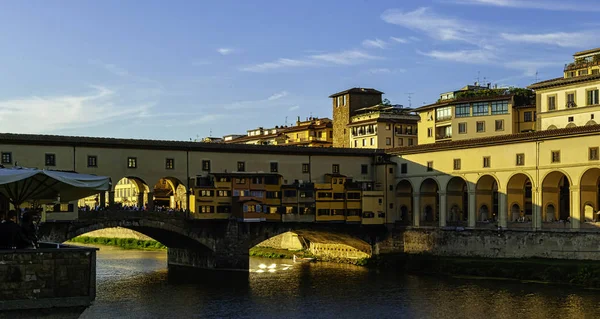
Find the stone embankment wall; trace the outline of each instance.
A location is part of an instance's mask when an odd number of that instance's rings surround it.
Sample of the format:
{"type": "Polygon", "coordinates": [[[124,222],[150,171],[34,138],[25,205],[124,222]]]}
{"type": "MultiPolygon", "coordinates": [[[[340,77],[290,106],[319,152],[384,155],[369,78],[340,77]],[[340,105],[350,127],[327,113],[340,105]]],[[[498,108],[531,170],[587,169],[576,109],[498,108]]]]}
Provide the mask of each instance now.
{"type": "Polygon", "coordinates": [[[370,258],[371,255],[350,246],[342,244],[326,243],[317,243],[311,242],[310,244],[309,251],[320,259],[323,260],[327,260],[348,259],[353,260],[357,259],[370,258]]]}
{"type": "Polygon", "coordinates": [[[318,236],[313,233],[307,234],[304,241],[303,236],[292,232],[287,232],[280,235],[267,239],[256,246],[260,247],[293,250],[307,249],[315,256],[323,260],[348,259],[354,259],[371,258],[370,254],[349,245],[343,244],[343,240],[338,241],[332,240],[328,240],[322,236],[318,236]],[[304,246],[308,244],[308,248],[304,246]]]}
{"type": "Polygon", "coordinates": [[[127,239],[131,238],[139,240],[155,240],[145,235],[130,229],[119,227],[113,228],[107,228],[94,231],[84,234],[81,236],[91,237],[114,238],[123,238],[127,239]]]}
{"type": "Polygon", "coordinates": [[[63,244],[58,250],[54,244],[53,248],[42,248],[35,250],[0,250],[0,311],[16,309],[36,309],[58,307],[88,306],[95,298],[96,284],[96,250],[89,248],[69,248],[63,244]]]}
{"type": "MultiPolygon", "coordinates": [[[[404,252],[408,254],[428,254],[440,256],[451,256],[497,258],[543,258],[589,260],[600,260],[600,234],[572,232],[547,232],[504,231],[500,232],[488,230],[467,230],[463,231],[445,230],[407,230],[402,233],[404,252]]],[[[397,242],[397,240],[386,241],[386,245],[397,242]]]]}

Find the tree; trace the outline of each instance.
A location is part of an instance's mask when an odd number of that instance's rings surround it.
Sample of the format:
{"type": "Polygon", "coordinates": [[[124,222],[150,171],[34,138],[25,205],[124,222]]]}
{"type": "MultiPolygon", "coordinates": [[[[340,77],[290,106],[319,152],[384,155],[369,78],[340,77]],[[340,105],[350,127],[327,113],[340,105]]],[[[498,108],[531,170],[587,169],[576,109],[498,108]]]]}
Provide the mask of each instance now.
{"type": "Polygon", "coordinates": [[[384,99],[383,100],[381,104],[383,105],[390,106],[392,105],[390,101],[386,98],[384,99]]]}

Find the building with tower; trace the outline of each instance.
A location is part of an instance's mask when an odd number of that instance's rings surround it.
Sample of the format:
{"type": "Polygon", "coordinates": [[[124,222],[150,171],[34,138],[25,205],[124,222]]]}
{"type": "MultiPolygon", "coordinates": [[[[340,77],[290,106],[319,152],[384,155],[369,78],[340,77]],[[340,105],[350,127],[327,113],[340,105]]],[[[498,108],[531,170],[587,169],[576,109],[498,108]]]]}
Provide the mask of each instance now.
{"type": "Polygon", "coordinates": [[[348,126],[350,123],[351,117],[360,109],[376,105],[382,103],[382,96],[384,93],[371,88],[353,88],[333,94],[329,96],[332,100],[333,114],[333,147],[350,147],[350,139],[351,135],[348,126]]]}

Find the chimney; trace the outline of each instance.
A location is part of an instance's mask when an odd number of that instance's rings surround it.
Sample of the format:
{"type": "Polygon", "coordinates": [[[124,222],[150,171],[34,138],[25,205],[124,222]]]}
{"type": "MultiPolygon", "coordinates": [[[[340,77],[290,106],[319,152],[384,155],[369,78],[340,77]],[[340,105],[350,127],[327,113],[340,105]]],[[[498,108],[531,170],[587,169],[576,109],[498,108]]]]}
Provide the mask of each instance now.
{"type": "Polygon", "coordinates": [[[491,87],[491,83],[488,82],[487,84],[487,88],[490,89],[491,87]]]}

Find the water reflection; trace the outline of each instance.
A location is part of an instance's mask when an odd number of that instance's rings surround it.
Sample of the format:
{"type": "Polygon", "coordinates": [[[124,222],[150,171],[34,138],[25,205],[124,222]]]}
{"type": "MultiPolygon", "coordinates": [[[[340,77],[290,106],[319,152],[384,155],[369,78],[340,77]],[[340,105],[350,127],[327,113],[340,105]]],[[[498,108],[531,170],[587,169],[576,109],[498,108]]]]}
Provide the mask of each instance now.
{"type": "Polygon", "coordinates": [[[251,258],[249,271],[241,281],[238,275],[230,273],[216,280],[209,280],[214,276],[205,272],[182,273],[177,280],[170,280],[166,268],[166,258],[162,252],[134,252],[102,249],[98,257],[98,298],[94,305],[85,311],[81,318],[155,318],[159,317],[172,318],[198,317],[203,318],[361,318],[521,318],[599,318],[600,314],[597,306],[598,292],[557,286],[496,281],[407,276],[398,271],[370,271],[358,266],[321,263],[294,263],[289,260],[280,260],[251,258]]]}

